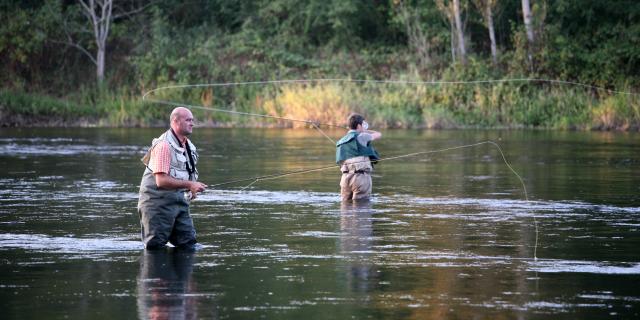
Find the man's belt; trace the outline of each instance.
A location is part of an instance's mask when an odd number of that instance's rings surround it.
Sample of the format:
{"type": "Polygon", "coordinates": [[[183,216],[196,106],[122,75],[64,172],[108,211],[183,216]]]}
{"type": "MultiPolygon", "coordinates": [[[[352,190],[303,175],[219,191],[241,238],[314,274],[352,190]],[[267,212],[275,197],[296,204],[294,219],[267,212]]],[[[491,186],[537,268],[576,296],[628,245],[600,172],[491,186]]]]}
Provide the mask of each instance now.
{"type": "Polygon", "coordinates": [[[342,173],[352,173],[361,174],[366,173],[369,171],[363,170],[358,170],[354,171],[342,171],[342,173]]]}

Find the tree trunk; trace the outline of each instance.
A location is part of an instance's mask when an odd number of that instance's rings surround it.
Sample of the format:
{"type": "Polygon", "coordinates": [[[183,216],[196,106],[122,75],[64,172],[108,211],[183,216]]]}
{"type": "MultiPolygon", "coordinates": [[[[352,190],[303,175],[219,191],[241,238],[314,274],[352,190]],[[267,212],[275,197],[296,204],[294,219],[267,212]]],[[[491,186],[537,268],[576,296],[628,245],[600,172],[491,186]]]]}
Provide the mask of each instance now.
{"type": "Polygon", "coordinates": [[[529,0],[522,0],[523,19],[524,21],[527,37],[530,46],[533,44],[534,40],[534,34],[532,22],[532,15],[530,7],[530,3],[529,0]]]}
{"type": "Polygon", "coordinates": [[[494,28],[493,19],[493,15],[491,6],[489,2],[488,1],[485,9],[486,11],[485,16],[486,14],[487,26],[489,31],[489,35],[491,44],[491,49],[492,61],[495,66],[497,63],[497,47],[494,28]]]}
{"type": "Polygon", "coordinates": [[[533,71],[534,66],[533,65],[533,59],[532,52],[534,45],[534,35],[532,21],[532,15],[530,7],[530,3],[529,0],[522,0],[523,19],[524,21],[528,42],[527,58],[528,56],[530,70],[533,71]]]}
{"type": "Polygon", "coordinates": [[[451,23],[450,32],[451,33],[450,40],[452,60],[452,64],[456,62],[456,54],[457,50],[456,45],[456,37],[454,24],[453,22],[451,23]]]}
{"type": "Polygon", "coordinates": [[[79,0],[84,10],[85,15],[92,25],[97,48],[96,57],[93,61],[96,63],[96,77],[98,84],[103,84],[105,73],[105,63],[107,40],[110,29],[110,25],[112,18],[113,0],[79,0]]]}
{"type": "Polygon", "coordinates": [[[99,47],[97,52],[96,67],[96,74],[98,83],[100,84],[104,81],[105,63],[105,56],[106,52],[104,47],[99,47]]]}
{"type": "Polygon", "coordinates": [[[466,64],[466,54],[465,43],[462,24],[460,14],[460,0],[453,0],[453,12],[456,31],[458,42],[458,47],[460,55],[460,59],[463,64],[466,64]]]}
{"type": "MultiPolygon", "coordinates": [[[[89,57],[96,66],[96,78],[99,85],[104,81],[106,65],[107,41],[110,29],[110,25],[113,20],[125,16],[129,16],[141,12],[154,2],[150,2],[146,5],[137,8],[128,12],[124,12],[114,15],[113,12],[113,4],[114,0],[77,0],[82,9],[81,11],[88,21],[91,27],[97,49],[95,53],[91,53],[82,45],[73,41],[71,35],[65,30],[69,39],[66,43],[76,48],[89,57]]],[[[83,30],[78,32],[79,33],[87,30],[83,30]]]]}

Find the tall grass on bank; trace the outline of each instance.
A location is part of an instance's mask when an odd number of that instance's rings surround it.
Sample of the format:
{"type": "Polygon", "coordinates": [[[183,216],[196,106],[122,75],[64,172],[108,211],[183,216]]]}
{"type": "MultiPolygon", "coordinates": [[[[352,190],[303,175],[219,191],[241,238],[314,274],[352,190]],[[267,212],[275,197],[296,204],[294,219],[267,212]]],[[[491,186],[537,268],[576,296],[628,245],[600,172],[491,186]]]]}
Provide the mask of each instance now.
{"type": "MultiPolygon", "coordinates": [[[[160,91],[154,98],[180,103],[304,120],[343,125],[349,112],[363,113],[374,127],[399,128],[463,128],[467,127],[542,128],[561,129],[640,130],[640,99],[635,95],[615,94],[607,95],[576,88],[528,83],[506,83],[467,85],[381,84],[350,82],[321,82],[280,85],[217,87],[160,91]]],[[[62,98],[0,90],[0,126],[64,125],[73,126],[165,126],[172,106],[143,102],[139,96],[123,91],[119,93],[80,91],[74,96],[62,98]]],[[[301,124],[285,120],[276,120],[195,109],[193,114],[203,126],[250,126],[295,127],[301,124]]]]}
{"type": "Polygon", "coordinates": [[[59,99],[44,95],[10,91],[2,89],[0,92],[0,125],[5,126],[49,126],[72,125],[86,125],[90,123],[95,123],[104,115],[102,111],[85,104],[78,104],[66,99],[59,99]]]}
{"type": "Polygon", "coordinates": [[[614,95],[604,99],[597,105],[592,108],[590,112],[592,123],[592,128],[603,130],[640,130],[640,103],[637,96],[625,95],[614,95]]]}
{"type": "Polygon", "coordinates": [[[607,95],[598,97],[591,92],[579,89],[528,84],[516,84],[502,83],[494,85],[477,85],[473,86],[455,85],[396,85],[362,84],[346,82],[337,84],[293,85],[282,87],[278,95],[265,102],[262,107],[269,114],[299,119],[306,119],[343,125],[349,112],[357,112],[365,114],[369,121],[379,127],[404,128],[445,128],[486,127],[574,129],[638,130],[640,123],[640,104],[637,97],[630,95],[607,95]]]}
{"type": "MultiPolygon", "coordinates": [[[[270,97],[266,97],[261,107],[266,114],[279,116],[292,119],[316,121],[322,123],[343,124],[345,116],[354,106],[348,91],[345,91],[346,88],[337,83],[312,86],[314,85],[289,85],[282,87],[277,95],[270,97]]],[[[278,120],[279,125],[285,127],[294,127],[303,125],[299,122],[295,122],[283,120],[278,120]]]]}

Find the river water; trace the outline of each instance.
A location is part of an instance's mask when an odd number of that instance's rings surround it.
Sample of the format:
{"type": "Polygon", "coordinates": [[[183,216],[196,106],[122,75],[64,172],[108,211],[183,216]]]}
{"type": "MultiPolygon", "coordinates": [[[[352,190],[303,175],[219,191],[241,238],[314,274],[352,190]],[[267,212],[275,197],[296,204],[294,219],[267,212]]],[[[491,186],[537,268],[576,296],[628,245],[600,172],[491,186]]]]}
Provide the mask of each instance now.
{"type": "MultiPolygon", "coordinates": [[[[136,207],[138,186],[143,167],[139,160],[153,137],[159,135],[162,129],[1,129],[0,134],[0,297],[3,319],[195,319],[516,319],[570,319],[639,318],[640,310],[640,135],[633,133],[480,130],[442,131],[388,130],[376,145],[383,157],[449,148],[489,140],[498,142],[510,164],[524,180],[526,192],[515,174],[508,169],[496,147],[490,144],[379,162],[374,173],[373,201],[359,205],[340,204],[338,193],[339,172],[333,169],[258,181],[250,180],[211,188],[191,204],[201,249],[194,253],[174,251],[145,252],[140,242],[136,207]]],[[[201,180],[210,185],[259,176],[333,165],[335,149],[330,140],[313,130],[241,129],[195,129],[192,137],[200,152],[201,180]]],[[[343,132],[327,131],[327,135],[337,139],[343,132]]]]}

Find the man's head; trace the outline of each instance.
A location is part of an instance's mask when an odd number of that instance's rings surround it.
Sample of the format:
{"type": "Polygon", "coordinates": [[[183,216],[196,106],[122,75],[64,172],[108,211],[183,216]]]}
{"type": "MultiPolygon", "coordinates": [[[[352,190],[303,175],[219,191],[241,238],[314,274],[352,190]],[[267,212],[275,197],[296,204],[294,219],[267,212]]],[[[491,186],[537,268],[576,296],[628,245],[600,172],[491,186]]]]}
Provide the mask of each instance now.
{"type": "Polygon", "coordinates": [[[359,125],[362,125],[364,121],[364,117],[361,115],[356,113],[352,113],[348,118],[348,123],[349,129],[353,130],[357,130],[359,125]]]}
{"type": "Polygon", "coordinates": [[[193,116],[190,110],[186,108],[182,107],[176,107],[172,112],[170,118],[170,125],[174,132],[182,136],[188,136],[192,133],[193,123],[193,116]]]}

